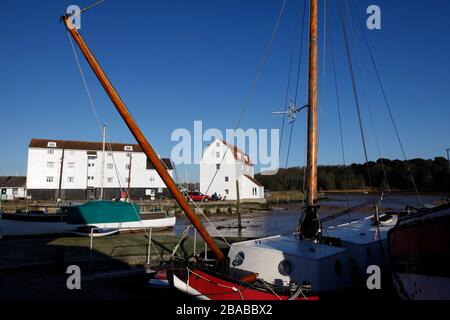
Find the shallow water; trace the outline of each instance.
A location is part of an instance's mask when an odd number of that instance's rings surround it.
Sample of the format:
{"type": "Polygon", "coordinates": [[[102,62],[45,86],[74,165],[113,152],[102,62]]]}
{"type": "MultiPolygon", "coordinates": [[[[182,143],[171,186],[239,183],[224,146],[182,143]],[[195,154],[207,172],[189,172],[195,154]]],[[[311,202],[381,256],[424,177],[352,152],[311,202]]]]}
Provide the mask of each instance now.
{"type": "MultiPolygon", "coordinates": [[[[202,221],[209,233],[213,236],[236,237],[263,237],[296,232],[296,230],[300,216],[300,209],[290,209],[286,210],[278,210],[263,212],[248,213],[242,215],[242,221],[243,229],[239,231],[236,227],[237,223],[237,219],[236,215],[231,216],[225,215],[209,216],[210,223],[203,218],[202,221]]],[[[343,194],[324,195],[328,198],[318,202],[322,207],[321,216],[332,214],[357,205],[370,200],[376,202],[381,198],[375,195],[351,194],[347,202],[347,195],[343,194]]],[[[386,209],[402,210],[407,205],[418,207],[424,204],[431,204],[439,202],[441,197],[437,195],[431,195],[421,196],[421,201],[414,195],[395,195],[383,199],[381,203],[381,210],[386,209]]],[[[371,210],[366,208],[338,218],[333,222],[338,223],[346,222],[358,218],[366,217],[371,214],[371,210]]],[[[176,227],[170,231],[165,231],[169,234],[181,235],[190,223],[186,217],[178,217],[176,227]]],[[[191,227],[189,231],[190,236],[194,236],[194,229],[191,227]]]]}

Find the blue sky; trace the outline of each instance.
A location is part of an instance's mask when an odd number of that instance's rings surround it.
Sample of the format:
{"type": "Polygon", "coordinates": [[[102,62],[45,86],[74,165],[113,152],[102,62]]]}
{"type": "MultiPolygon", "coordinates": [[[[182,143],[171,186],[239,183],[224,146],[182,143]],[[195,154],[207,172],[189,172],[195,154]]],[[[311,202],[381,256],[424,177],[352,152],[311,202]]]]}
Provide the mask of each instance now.
{"type": "MultiPolygon", "coordinates": [[[[276,21],[283,0],[200,0],[136,1],[106,0],[103,4],[83,15],[81,32],[151,143],[161,155],[168,156],[175,143],[170,141],[172,130],[179,128],[193,129],[194,120],[203,120],[203,128],[234,128],[276,21]]],[[[0,25],[0,62],[0,132],[1,138],[0,175],[26,174],[27,146],[32,137],[81,140],[101,140],[99,130],[78,72],[65,29],[58,19],[68,5],[75,3],[84,8],[92,1],[2,1],[0,25]]],[[[445,155],[445,147],[450,146],[450,42],[450,1],[430,0],[361,1],[358,14],[366,20],[364,9],[370,4],[380,5],[382,15],[382,30],[367,31],[408,156],[430,158],[445,155]]],[[[283,108],[293,31],[298,27],[297,15],[302,1],[288,0],[283,18],[269,58],[241,124],[242,128],[280,128],[281,119],[271,115],[271,111],[283,108]]],[[[328,22],[333,29],[340,91],[342,99],[344,134],[347,162],[364,162],[363,154],[337,10],[336,1],[329,1],[328,22]]],[[[320,164],[338,164],[342,162],[328,41],[323,95],[319,160],[320,164]]],[[[359,45],[377,132],[383,157],[402,158],[401,153],[367,54],[359,37],[359,45]]],[[[84,61],[83,67],[102,121],[108,124],[111,140],[117,142],[132,142],[133,138],[84,61]]],[[[304,160],[305,113],[299,115],[295,128],[289,165],[302,165],[304,160]]],[[[360,96],[370,160],[378,158],[362,89],[360,96]]],[[[298,103],[306,104],[306,59],[302,61],[298,103]]],[[[198,169],[191,167],[180,167],[179,175],[197,181],[198,169]]],[[[361,85],[361,75],[353,52],[357,81],[361,85]]],[[[285,161],[286,149],[284,144],[280,160],[285,161]]],[[[322,51],[323,31],[320,27],[320,42],[322,51]]]]}

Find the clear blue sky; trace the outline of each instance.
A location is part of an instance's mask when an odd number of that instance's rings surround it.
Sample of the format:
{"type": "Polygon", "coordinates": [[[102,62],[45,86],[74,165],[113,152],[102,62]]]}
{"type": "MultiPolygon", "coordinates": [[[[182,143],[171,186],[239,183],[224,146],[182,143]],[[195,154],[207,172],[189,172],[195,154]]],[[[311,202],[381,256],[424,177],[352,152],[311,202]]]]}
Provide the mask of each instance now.
{"type": "MultiPolygon", "coordinates": [[[[169,156],[174,143],[170,141],[171,132],[177,128],[192,129],[194,120],[203,120],[204,127],[224,129],[234,127],[272,31],[283,0],[198,0],[134,1],[106,0],[103,4],[83,15],[81,32],[150,141],[161,155],[169,156]]],[[[65,29],[57,20],[71,1],[16,1],[2,1],[0,25],[0,118],[0,175],[26,174],[27,146],[32,137],[83,140],[100,140],[99,131],[72,54],[65,29]]],[[[368,32],[408,156],[430,158],[444,155],[450,139],[450,1],[408,0],[371,1],[361,0],[359,7],[366,8],[370,4],[380,5],[382,12],[382,29],[368,32]]],[[[279,128],[282,120],[271,115],[271,111],[281,108],[284,102],[291,41],[300,1],[289,0],[266,67],[257,85],[254,97],[241,124],[243,128],[279,128]]],[[[328,16],[335,36],[339,78],[342,100],[345,142],[348,162],[363,162],[363,156],[335,1],[330,1],[328,16]]],[[[327,50],[326,72],[319,158],[320,164],[340,164],[341,158],[329,50],[327,50]]],[[[362,56],[383,157],[402,158],[366,53],[363,49],[362,56]]],[[[83,66],[102,121],[107,122],[112,140],[118,142],[132,142],[133,138],[83,60],[83,66]]],[[[290,165],[302,165],[304,153],[305,114],[301,114],[295,127],[290,165]]],[[[378,157],[363,96],[360,92],[370,160],[378,157]]],[[[306,68],[302,68],[299,104],[305,103],[306,68]]],[[[194,168],[188,168],[188,180],[197,180],[198,171],[194,168]]],[[[80,0],[75,3],[83,8],[92,1],[80,0]]],[[[287,157],[283,147],[282,162],[287,157]]]]}

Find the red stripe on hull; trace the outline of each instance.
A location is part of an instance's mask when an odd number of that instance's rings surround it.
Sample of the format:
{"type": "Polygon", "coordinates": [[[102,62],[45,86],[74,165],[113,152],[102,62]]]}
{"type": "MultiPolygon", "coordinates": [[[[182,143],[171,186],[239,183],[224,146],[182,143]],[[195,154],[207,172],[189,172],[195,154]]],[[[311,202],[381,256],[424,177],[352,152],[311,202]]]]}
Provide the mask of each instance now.
{"type": "MultiPolygon", "coordinates": [[[[211,275],[197,269],[194,272],[189,274],[189,286],[208,298],[212,300],[288,300],[289,297],[284,295],[278,297],[272,293],[263,291],[234,283],[211,275]]],[[[297,298],[297,300],[319,300],[318,296],[313,296],[306,299],[302,297],[297,298]]]]}

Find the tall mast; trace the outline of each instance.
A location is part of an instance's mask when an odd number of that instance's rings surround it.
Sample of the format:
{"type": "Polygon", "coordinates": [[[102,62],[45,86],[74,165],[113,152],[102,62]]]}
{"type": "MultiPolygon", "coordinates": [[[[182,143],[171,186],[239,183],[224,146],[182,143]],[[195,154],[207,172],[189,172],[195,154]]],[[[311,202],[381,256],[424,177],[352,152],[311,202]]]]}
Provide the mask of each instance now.
{"type": "Polygon", "coordinates": [[[225,258],[223,254],[204,227],[193,210],[190,206],[154,150],[145,137],[115,89],[85,42],[72,23],[69,16],[63,16],[62,18],[67,29],[79,47],[84,56],[122,118],[125,122],[138,143],[169,190],[186,215],[211,249],[219,261],[223,261],[225,258]]]}
{"type": "Polygon", "coordinates": [[[318,0],[310,0],[310,19],[309,42],[309,64],[308,87],[308,126],[307,149],[307,167],[308,171],[307,190],[307,206],[315,206],[317,201],[317,167],[318,145],[318,114],[317,110],[318,98],[318,29],[318,0]]]}
{"type": "Polygon", "coordinates": [[[100,196],[100,200],[103,200],[104,179],[104,175],[105,157],[105,153],[106,135],[106,126],[104,123],[103,128],[103,138],[102,143],[103,141],[102,150],[102,154],[101,173],[101,183],[100,196]]]}
{"type": "Polygon", "coordinates": [[[302,236],[307,239],[313,240],[320,236],[320,222],[318,214],[317,197],[317,168],[318,146],[318,54],[318,0],[310,0],[310,10],[309,43],[309,57],[308,80],[308,124],[307,147],[307,184],[306,205],[303,210],[302,220],[300,222],[299,231],[302,236]]]}

